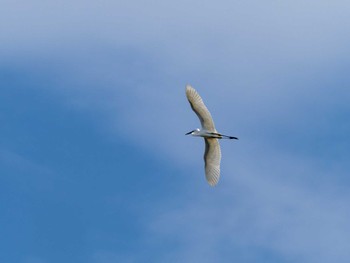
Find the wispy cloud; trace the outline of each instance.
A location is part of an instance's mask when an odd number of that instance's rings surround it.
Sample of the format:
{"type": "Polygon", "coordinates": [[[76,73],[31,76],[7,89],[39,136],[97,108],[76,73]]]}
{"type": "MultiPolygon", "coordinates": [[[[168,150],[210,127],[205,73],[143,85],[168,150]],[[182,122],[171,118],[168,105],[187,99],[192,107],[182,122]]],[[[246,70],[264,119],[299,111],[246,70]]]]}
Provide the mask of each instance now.
{"type": "Polygon", "coordinates": [[[6,177],[19,185],[21,189],[33,190],[36,189],[46,190],[51,188],[53,181],[53,171],[45,166],[37,163],[21,155],[11,151],[0,149],[0,159],[2,174],[3,177],[6,177]]]}
{"type": "MultiPolygon", "coordinates": [[[[325,177],[324,171],[306,160],[302,160],[292,157],[286,158],[269,153],[265,156],[249,158],[250,165],[242,164],[241,158],[225,166],[221,185],[212,191],[204,191],[193,200],[189,200],[181,207],[170,209],[164,204],[164,210],[151,225],[151,236],[156,236],[160,241],[171,237],[184,246],[176,250],[176,254],[186,262],[197,261],[210,262],[217,260],[224,262],[229,262],[233,260],[243,260],[247,262],[255,262],[262,252],[280,259],[279,262],[332,262],[336,260],[340,262],[346,262],[349,257],[350,238],[345,234],[350,230],[348,222],[350,211],[347,207],[350,196],[340,187],[332,181],[332,175],[327,173],[327,180],[318,180],[315,176],[325,177]]],[[[224,162],[231,157],[226,155],[224,162]]]]}
{"type": "Polygon", "coordinates": [[[38,257],[34,256],[28,256],[24,259],[23,263],[45,263],[48,262],[38,257]]]}

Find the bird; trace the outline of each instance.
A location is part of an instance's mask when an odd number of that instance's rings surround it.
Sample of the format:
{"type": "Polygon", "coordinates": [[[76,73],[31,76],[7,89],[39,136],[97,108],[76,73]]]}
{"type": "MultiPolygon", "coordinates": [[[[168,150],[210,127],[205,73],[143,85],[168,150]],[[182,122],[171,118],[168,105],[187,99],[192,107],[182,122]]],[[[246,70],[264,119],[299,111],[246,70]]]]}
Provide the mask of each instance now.
{"type": "Polygon", "coordinates": [[[224,135],[218,132],[215,127],[214,122],[210,113],[199,94],[189,83],[186,87],[186,96],[188,100],[193,111],[195,112],[199,119],[201,124],[201,129],[198,128],[187,133],[184,135],[189,135],[203,137],[205,142],[204,163],[205,161],[205,173],[206,179],[209,185],[213,186],[217,185],[220,177],[220,173],[221,151],[218,139],[234,139],[238,140],[238,137],[224,135]]]}

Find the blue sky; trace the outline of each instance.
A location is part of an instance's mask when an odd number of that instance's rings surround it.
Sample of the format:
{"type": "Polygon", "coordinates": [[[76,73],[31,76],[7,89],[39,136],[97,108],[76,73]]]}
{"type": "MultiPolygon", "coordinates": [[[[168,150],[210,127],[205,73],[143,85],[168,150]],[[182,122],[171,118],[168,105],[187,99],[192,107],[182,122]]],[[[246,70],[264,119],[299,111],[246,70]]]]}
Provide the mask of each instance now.
{"type": "Polygon", "coordinates": [[[1,218],[0,262],[38,263],[185,262],[299,262],[349,262],[350,258],[350,188],[349,92],[350,37],[347,33],[350,17],[350,7],[347,1],[199,1],[132,1],[111,1],[93,2],[64,0],[59,2],[25,1],[3,1],[0,16],[0,173],[1,218]],[[204,145],[202,139],[183,136],[190,130],[200,126],[186,99],[184,86],[191,83],[202,96],[213,116],[218,130],[223,133],[239,137],[239,141],[221,141],[223,155],[221,179],[217,187],[212,188],[205,182],[202,156],[204,145]]]}

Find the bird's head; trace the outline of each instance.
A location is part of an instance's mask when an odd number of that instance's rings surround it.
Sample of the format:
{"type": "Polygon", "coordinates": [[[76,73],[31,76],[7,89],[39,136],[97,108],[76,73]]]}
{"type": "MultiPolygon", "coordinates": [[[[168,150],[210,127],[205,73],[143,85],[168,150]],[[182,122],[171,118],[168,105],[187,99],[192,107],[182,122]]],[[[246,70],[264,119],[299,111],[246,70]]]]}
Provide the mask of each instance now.
{"type": "Polygon", "coordinates": [[[191,135],[195,134],[201,130],[198,128],[196,129],[191,131],[185,134],[186,135],[191,135]]]}

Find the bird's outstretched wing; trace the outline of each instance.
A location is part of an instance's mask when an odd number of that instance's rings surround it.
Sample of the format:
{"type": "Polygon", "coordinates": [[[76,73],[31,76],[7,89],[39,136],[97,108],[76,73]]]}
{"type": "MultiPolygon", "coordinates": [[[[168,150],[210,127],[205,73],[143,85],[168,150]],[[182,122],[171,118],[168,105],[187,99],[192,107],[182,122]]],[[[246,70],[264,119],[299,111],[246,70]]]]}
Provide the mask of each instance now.
{"type": "Polygon", "coordinates": [[[208,182],[211,186],[215,186],[218,182],[220,177],[220,171],[221,153],[220,146],[218,140],[219,139],[211,138],[204,138],[205,142],[205,151],[204,156],[205,166],[205,170],[206,178],[208,182]]]}
{"type": "Polygon", "coordinates": [[[205,105],[202,99],[196,90],[189,85],[187,85],[186,88],[186,95],[191,107],[196,114],[199,118],[201,123],[202,128],[210,132],[216,132],[215,126],[213,120],[209,111],[205,105]]]}

